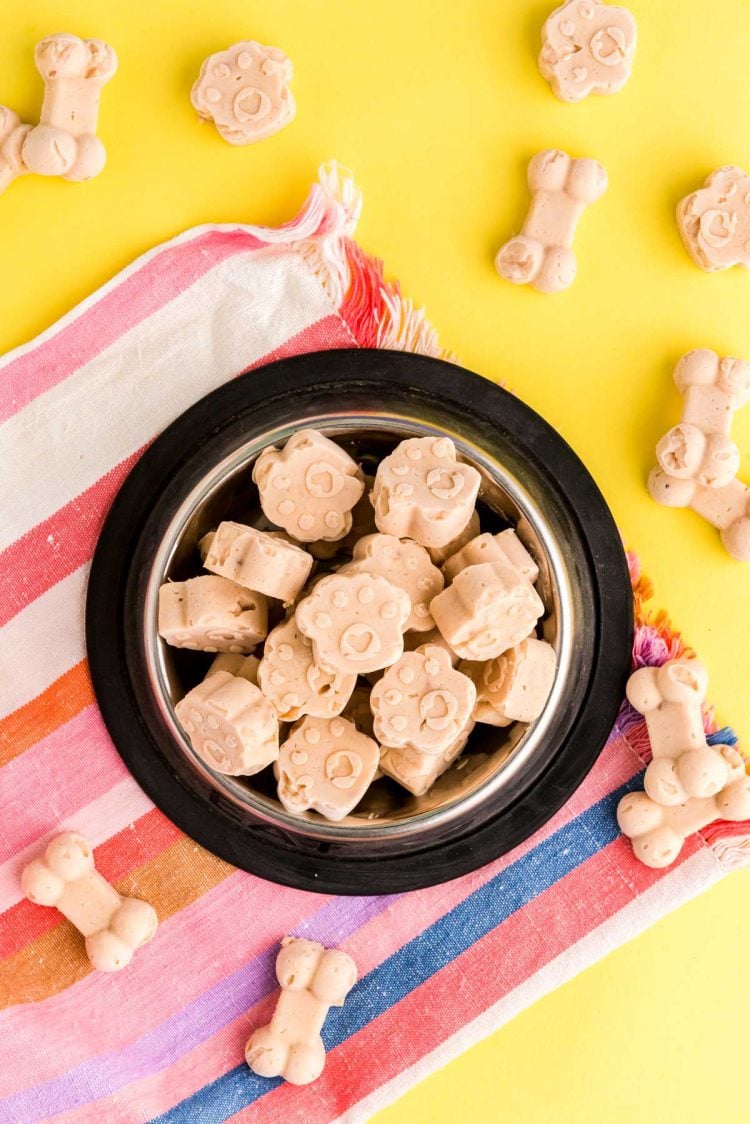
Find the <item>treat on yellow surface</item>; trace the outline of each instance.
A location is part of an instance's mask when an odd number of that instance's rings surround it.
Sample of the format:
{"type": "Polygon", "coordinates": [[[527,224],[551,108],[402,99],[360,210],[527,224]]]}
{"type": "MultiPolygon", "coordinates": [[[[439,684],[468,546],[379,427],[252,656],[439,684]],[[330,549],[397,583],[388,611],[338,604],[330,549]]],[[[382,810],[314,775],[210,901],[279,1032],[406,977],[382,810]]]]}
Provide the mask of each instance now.
{"type": "Polygon", "coordinates": [[[426,645],[414,652],[406,653],[388,669],[372,690],[370,702],[374,717],[374,733],[381,745],[396,748],[410,745],[420,752],[438,754],[448,749],[469,722],[476,699],[476,689],[473,682],[458,670],[453,669],[449,654],[442,647],[426,645]]]}
{"type": "Polygon", "coordinates": [[[307,716],[297,723],[281,747],[276,768],[279,800],[287,811],[297,815],[312,808],[328,820],[339,821],[349,814],[361,800],[379,768],[380,749],[373,739],[358,731],[354,724],[341,717],[325,718],[307,716]]]}
{"type": "Polygon", "coordinates": [[[460,657],[471,660],[490,660],[529,636],[544,610],[543,604],[530,582],[508,563],[485,563],[471,566],[460,572],[449,586],[431,602],[431,612],[443,636],[460,657]]]}
{"type": "Polygon", "coordinates": [[[183,582],[168,582],[159,589],[158,632],[172,646],[211,652],[250,653],[267,634],[267,604],[263,594],[253,592],[224,577],[216,575],[202,575],[183,582]]]}
{"type": "Polygon", "coordinates": [[[4,106],[0,106],[0,195],[4,192],[17,177],[27,174],[29,170],[23,160],[22,149],[24,141],[32,126],[23,123],[15,112],[4,106]]]}
{"type": "Polygon", "coordinates": [[[568,102],[577,102],[592,94],[612,94],[621,90],[630,77],[636,46],[637,32],[635,18],[627,9],[603,3],[599,0],[568,0],[549,15],[542,31],[542,47],[539,59],[540,71],[558,98],[568,102]]]}
{"type": "Polygon", "coordinates": [[[175,713],[193,748],[205,763],[218,772],[233,776],[252,776],[278,758],[279,737],[278,718],[273,706],[249,680],[225,671],[213,671],[176,704],[175,713]]]}
{"type": "Polygon", "coordinates": [[[725,270],[739,264],[750,269],[750,177],[741,167],[725,166],[708,175],[703,187],[684,198],[677,207],[677,224],[685,247],[696,265],[708,272],[725,270]]]}
{"type": "Polygon", "coordinates": [[[289,85],[293,71],[291,62],[280,48],[263,46],[255,41],[243,41],[208,57],[204,62],[191,93],[192,104],[202,120],[213,122],[221,136],[231,145],[246,145],[272,135],[293,120],[297,108],[289,85]]]}
{"type": "Polygon", "coordinates": [[[116,971],[128,965],[135,951],[154,936],[158,922],[155,910],[146,901],[121,896],[96,869],[92,848],[81,834],[66,832],[54,838],[47,846],[42,857],[31,862],[24,868],[21,878],[22,889],[26,897],[35,904],[56,907],[84,936],[86,953],[93,967],[101,971],[116,971]]]}

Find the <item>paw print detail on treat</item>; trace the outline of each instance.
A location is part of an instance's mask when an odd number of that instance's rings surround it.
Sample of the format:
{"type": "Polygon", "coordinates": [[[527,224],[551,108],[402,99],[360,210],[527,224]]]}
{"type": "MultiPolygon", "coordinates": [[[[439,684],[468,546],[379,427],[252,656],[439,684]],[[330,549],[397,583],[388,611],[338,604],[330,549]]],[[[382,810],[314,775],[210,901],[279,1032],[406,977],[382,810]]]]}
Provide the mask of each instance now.
{"type": "Polygon", "coordinates": [[[268,636],[259,670],[259,683],[264,695],[274,706],[282,721],[293,722],[305,714],[321,717],[334,717],[341,713],[348,701],[356,684],[356,676],[323,671],[314,661],[311,641],[299,632],[293,616],[277,626],[268,636]]]}
{"type": "Polygon", "coordinates": [[[528,638],[501,655],[485,663],[465,661],[458,668],[471,678],[477,689],[478,709],[473,713],[477,721],[487,720],[490,724],[505,725],[511,722],[531,723],[540,716],[546,704],[553,686],[556,668],[556,656],[551,644],[534,638],[528,638]],[[494,722],[492,715],[488,715],[486,707],[490,707],[503,721],[494,722]]]}
{"type": "Polygon", "coordinates": [[[263,46],[253,41],[244,41],[205,59],[191,93],[192,104],[202,120],[213,121],[220,135],[231,145],[245,145],[273,135],[294,119],[296,106],[290,87],[293,71],[291,62],[279,48],[263,46]]]}
{"type": "Polygon", "coordinates": [[[529,636],[544,611],[543,603],[529,581],[510,565],[501,563],[487,563],[469,567],[458,574],[453,583],[432,601],[431,610],[439,629],[449,644],[461,658],[471,660],[488,660],[500,655],[529,636]]]}
{"type": "Polygon", "coordinates": [[[68,832],[57,836],[48,844],[42,857],[32,861],[24,868],[21,878],[22,889],[28,899],[38,905],[55,907],[84,935],[86,953],[93,968],[102,971],[115,971],[127,966],[132,959],[134,952],[153,937],[158,924],[156,912],[150,904],[139,899],[121,896],[96,869],[92,849],[86,838],[76,833],[68,832]]]}
{"type": "Polygon", "coordinates": [[[723,166],[708,176],[703,187],[684,198],[677,207],[677,223],[685,248],[696,265],[708,272],[721,271],[737,265],[750,269],[750,176],[741,168],[734,166],[723,166]]]}
{"type": "Polygon", "coordinates": [[[338,573],[372,573],[382,576],[406,592],[411,601],[411,610],[406,626],[406,631],[427,632],[435,627],[429,608],[430,601],[444,588],[444,578],[440,571],[433,565],[425,548],[410,540],[402,540],[389,535],[378,533],[361,538],[354,547],[353,561],[340,568],[338,573]]]}
{"type": "Polygon", "coordinates": [[[405,439],[378,465],[372,497],[376,525],[381,532],[400,538],[410,538],[425,547],[442,547],[458,536],[468,523],[476,501],[480,483],[479,472],[472,467],[458,462],[455,446],[449,438],[426,437],[405,439]]]}
{"type": "Polygon", "coordinates": [[[315,430],[308,429],[297,432],[281,450],[269,448],[259,455],[253,470],[253,479],[258,487],[262,509],[269,520],[282,527],[296,539],[303,542],[336,541],[343,539],[352,528],[352,510],[362,496],[365,487],[363,475],[358,465],[344,450],[315,430]]]}
{"type": "Polygon", "coordinates": [[[296,620],[299,631],[312,640],[315,663],[324,669],[349,675],[365,674],[389,666],[403,654],[403,631],[411,610],[411,603],[407,594],[384,578],[366,574],[336,574],[325,577],[317,583],[311,594],[299,603],[296,610],[296,620]]]}
{"type": "Polygon", "coordinates": [[[297,723],[281,748],[276,769],[279,800],[288,812],[298,814],[312,809],[331,821],[339,821],[349,814],[361,800],[379,768],[380,751],[376,742],[358,731],[353,723],[340,717],[326,718],[308,716],[297,723]]]}
{"type": "Polygon", "coordinates": [[[223,577],[212,575],[204,575],[181,582],[165,583],[159,591],[158,631],[164,640],[172,646],[210,652],[250,653],[267,634],[267,604],[264,596],[249,590],[223,577]]]}
{"type": "Polygon", "coordinates": [[[252,682],[224,671],[215,671],[190,691],[175,707],[176,716],[197,755],[215,771],[232,776],[247,776],[255,774],[278,758],[279,731],[277,715],[272,705],[252,682]]]}
{"type": "Polygon", "coordinates": [[[577,103],[590,94],[612,94],[621,90],[630,77],[636,47],[637,31],[635,19],[627,9],[603,3],[599,0],[569,0],[550,15],[542,29],[542,47],[539,59],[540,71],[560,100],[577,103]]]}
{"type": "MultiPolygon", "coordinates": [[[[313,564],[311,556],[299,547],[272,533],[262,532],[243,524],[227,521],[221,523],[207,545],[204,567],[247,588],[289,603],[295,600],[309,575],[313,564]]],[[[208,535],[201,542],[206,542],[208,535]]]]}
{"type": "Polygon", "coordinates": [[[539,572],[537,565],[512,528],[496,534],[485,533],[479,535],[466,544],[454,554],[447,558],[443,567],[444,575],[451,582],[459,572],[471,565],[495,562],[504,562],[512,565],[533,584],[537,580],[539,572]]]}
{"type": "Polygon", "coordinates": [[[426,646],[411,653],[405,653],[384,675],[374,687],[371,694],[375,736],[383,746],[397,748],[409,745],[421,752],[436,754],[443,752],[453,743],[470,720],[476,699],[476,688],[470,679],[452,667],[450,657],[444,649],[436,646],[426,646]]]}
{"type": "Polygon", "coordinates": [[[28,173],[28,169],[23,159],[22,152],[23,143],[32,126],[22,122],[15,112],[4,106],[0,106],[0,195],[6,190],[15,179],[28,173]]]}
{"type": "Polygon", "coordinates": [[[448,748],[437,754],[424,753],[409,745],[397,748],[383,748],[381,752],[381,768],[383,773],[390,777],[415,796],[425,795],[440,776],[445,773],[465,748],[475,723],[471,721],[448,748]]]}

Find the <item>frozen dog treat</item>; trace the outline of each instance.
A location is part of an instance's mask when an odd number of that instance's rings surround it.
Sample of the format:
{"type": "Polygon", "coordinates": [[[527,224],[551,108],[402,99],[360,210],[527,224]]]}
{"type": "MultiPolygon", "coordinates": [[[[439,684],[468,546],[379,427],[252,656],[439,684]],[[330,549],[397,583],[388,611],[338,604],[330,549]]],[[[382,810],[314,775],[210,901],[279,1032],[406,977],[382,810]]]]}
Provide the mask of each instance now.
{"type": "Polygon", "coordinates": [[[647,866],[657,869],[667,867],[677,858],[686,838],[716,820],[738,822],[750,819],[750,777],[746,772],[743,760],[736,750],[728,746],[718,747],[727,765],[729,779],[725,787],[716,795],[689,799],[681,804],[668,806],[658,803],[644,792],[636,792],[626,795],[620,800],[617,811],[618,824],[623,834],[632,840],[634,855],[647,866]]]}
{"type": "Polygon", "coordinates": [[[24,162],[22,154],[23,144],[32,126],[22,122],[15,112],[4,106],[0,106],[0,195],[4,192],[17,177],[27,174],[29,170],[24,162]]]}
{"type": "Polygon", "coordinates": [[[722,487],[709,487],[699,484],[694,479],[681,479],[666,472],[660,467],[653,469],[648,479],[648,490],[654,500],[666,507],[689,507],[713,526],[720,530],[722,543],[729,554],[738,561],[750,561],[750,489],[736,478],[722,487]]]}
{"type": "Polygon", "coordinates": [[[39,124],[29,131],[23,143],[23,159],[29,171],[45,176],[61,176],[70,181],[88,180],[101,172],[106,162],[106,150],[96,134],[101,89],[116,73],[118,62],[113,48],[100,40],[92,39],[83,40],[74,35],[58,34],[46,38],[37,45],[35,52],[36,65],[46,85],[39,124]]]}
{"type": "Polygon", "coordinates": [[[213,536],[204,559],[204,567],[247,588],[289,603],[293,602],[301,590],[311,571],[313,560],[307,552],[277,536],[239,523],[228,521],[220,524],[213,536]]]}
{"type": "Polygon", "coordinates": [[[315,942],[291,937],[284,937],[276,962],[276,975],[282,989],[270,1024],[254,1031],[245,1047],[246,1061],[251,1070],[263,1077],[282,1077],[293,1085],[305,1085],[319,1077],[325,1065],[325,1049],[320,1033],[330,1006],[343,1006],[345,999],[357,980],[357,967],[349,955],[337,949],[327,949],[315,942]]]}
{"type": "Polygon", "coordinates": [[[406,592],[411,602],[411,611],[406,624],[406,631],[427,632],[435,627],[429,608],[429,603],[444,587],[444,576],[432,563],[426,549],[412,540],[400,539],[386,534],[376,533],[360,539],[354,547],[353,561],[340,568],[338,573],[369,573],[381,576],[406,592]]]}
{"type": "Polygon", "coordinates": [[[383,748],[381,754],[381,766],[382,772],[396,781],[404,788],[416,796],[423,796],[459,756],[467,743],[475,722],[471,721],[448,748],[437,754],[424,753],[409,745],[398,748],[383,748]]]}
{"type": "Polygon", "coordinates": [[[358,731],[353,723],[340,717],[324,718],[307,716],[295,725],[290,735],[281,747],[276,768],[279,800],[289,813],[298,814],[313,809],[330,821],[340,821],[352,811],[363,797],[379,766],[380,752],[377,742],[358,731]]]}
{"type": "Polygon", "coordinates": [[[86,953],[93,967],[101,971],[116,971],[129,964],[135,951],[153,937],[158,923],[156,912],[150,904],[139,899],[123,897],[96,870],[92,849],[84,837],[78,833],[67,832],[57,836],[47,846],[42,857],[31,862],[24,868],[21,878],[23,892],[29,900],[39,905],[56,907],[84,936],[86,953]]]}
{"type": "Polygon", "coordinates": [[[352,693],[349,700],[341,713],[342,717],[355,725],[358,731],[370,737],[374,737],[374,720],[370,704],[370,698],[371,688],[367,685],[357,685],[352,693]]]}
{"type": "Polygon", "coordinates": [[[166,642],[177,647],[214,652],[249,653],[267,634],[267,605],[263,595],[251,591],[226,578],[213,575],[202,575],[183,582],[168,582],[159,589],[158,631],[166,642]]]}
{"type": "Polygon", "coordinates": [[[435,645],[444,649],[449,656],[453,667],[457,667],[459,663],[459,656],[453,650],[437,628],[437,626],[426,633],[410,632],[405,634],[404,639],[404,652],[410,652],[415,651],[419,648],[426,645],[435,645]]]}
{"type": "Polygon", "coordinates": [[[485,563],[469,567],[458,574],[452,584],[432,601],[430,608],[439,629],[449,644],[464,660],[490,660],[529,637],[545,608],[530,582],[508,563],[485,563]]]}
{"type": "Polygon", "coordinates": [[[707,674],[704,666],[696,659],[680,659],[670,661],[660,667],[639,668],[629,679],[626,691],[628,700],[635,709],[645,717],[653,756],[644,776],[644,788],[650,798],[663,805],[679,805],[689,799],[713,796],[723,789],[728,779],[727,763],[719,751],[707,745],[702,718],[702,708],[707,686],[707,674]]]}
{"type": "Polygon", "coordinates": [[[492,672],[495,661],[479,661],[461,660],[458,666],[460,671],[473,681],[477,694],[475,705],[472,714],[472,718],[475,723],[488,724],[497,727],[507,727],[512,725],[512,720],[504,716],[496,709],[491,701],[490,684],[493,680],[492,672]]]}
{"type": "Polygon", "coordinates": [[[709,272],[724,270],[739,264],[750,269],[750,178],[740,167],[724,166],[709,175],[702,188],[690,194],[679,203],[677,210],[677,224],[685,247],[696,265],[709,272]]]}
{"type": "Polygon", "coordinates": [[[607,173],[600,163],[591,159],[573,159],[560,149],[548,149],[531,158],[528,170],[528,182],[532,197],[530,208],[520,234],[508,241],[499,251],[495,263],[500,276],[516,284],[530,284],[540,292],[551,293],[567,289],[575,279],[577,266],[572,244],[577,224],[586,207],[603,195],[607,187],[607,173]]]}
{"type": "Polygon", "coordinates": [[[504,725],[512,721],[528,723],[535,721],[542,713],[553,686],[556,668],[556,655],[551,645],[535,638],[528,638],[502,655],[485,663],[464,662],[458,668],[471,678],[477,689],[478,708],[474,713],[476,720],[504,725]],[[504,721],[495,723],[485,709],[490,706],[504,721]]]}
{"type": "Polygon", "coordinates": [[[342,553],[351,555],[357,542],[365,536],[376,532],[373,507],[370,498],[370,494],[374,485],[374,477],[364,474],[364,491],[352,510],[352,527],[348,533],[343,539],[336,541],[329,541],[322,539],[306,544],[306,549],[318,560],[329,560],[342,553]]]}
{"type": "Polygon", "coordinates": [[[367,573],[328,575],[318,582],[310,595],[298,603],[295,620],[300,631],[312,640],[314,661],[328,671],[351,675],[364,674],[384,668],[395,662],[403,653],[403,632],[412,609],[409,595],[384,578],[367,573]]]}
{"type": "Polygon", "coordinates": [[[473,539],[455,554],[448,558],[444,564],[443,571],[448,581],[452,581],[458,573],[469,566],[484,563],[504,562],[512,565],[533,584],[538,576],[538,567],[513,530],[509,529],[498,534],[483,533],[473,539]]]}
{"type": "Polygon", "coordinates": [[[599,0],[568,0],[550,15],[542,30],[542,47],[539,59],[540,71],[560,100],[576,103],[591,94],[612,94],[622,89],[630,76],[636,45],[637,31],[634,17],[627,9],[603,3],[599,0]]]}
{"type": "Polygon", "coordinates": [[[469,722],[476,699],[476,690],[472,681],[452,666],[450,656],[443,648],[428,645],[404,655],[388,669],[372,690],[370,702],[374,717],[374,733],[381,745],[398,748],[408,745],[421,752],[439,754],[450,746],[469,722]]]}
{"type": "Polygon", "coordinates": [[[253,479],[258,487],[262,509],[269,520],[282,527],[297,540],[305,542],[342,540],[352,528],[352,510],[364,493],[364,480],[360,467],[343,449],[315,430],[305,429],[297,432],[281,450],[272,447],[263,451],[257,460],[253,470],[253,479]]]}
{"type": "Polygon", "coordinates": [[[438,566],[442,565],[446,559],[454,554],[480,533],[481,529],[478,512],[474,508],[466,525],[460,533],[443,546],[426,548],[433,563],[438,566]]]}
{"type": "Polygon", "coordinates": [[[292,64],[283,51],[275,47],[265,47],[254,41],[243,41],[210,56],[203,62],[199,76],[192,89],[191,100],[201,120],[213,122],[222,138],[232,145],[246,145],[272,135],[292,121],[296,112],[296,105],[289,85],[293,74],[292,64]]]}
{"type": "Polygon", "coordinates": [[[324,672],[313,660],[312,641],[298,631],[294,616],[275,627],[268,636],[259,670],[259,684],[264,695],[274,706],[281,720],[292,722],[307,714],[323,717],[334,717],[342,712],[356,685],[356,675],[324,672]]]}
{"type": "Polygon", "coordinates": [[[426,437],[405,439],[378,465],[372,497],[376,525],[381,532],[401,538],[410,538],[427,548],[444,546],[461,533],[469,521],[479,491],[480,475],[476,469],[457,461],[455,445],[449,438],[426,437]]]}
{"type": "Polygon", "coordinates": [[[213,659],[205,678],[219,671],[224,671],[230,674],[245,679],[256,687],[258,684],[258,669],[261,661],[254,655],[247,656],[237,653],[220,653],[213,659]]]}
{"type": "Polygon", "coordinates": [[[257,687],[248,680],[225,671],[213,671],[175,706],[175,713],[194,750],[205,763],[218,772],[232,776],[249,776],[258,772],[278,758],[279,735],[278,720],[275,709],[257,687]]]}

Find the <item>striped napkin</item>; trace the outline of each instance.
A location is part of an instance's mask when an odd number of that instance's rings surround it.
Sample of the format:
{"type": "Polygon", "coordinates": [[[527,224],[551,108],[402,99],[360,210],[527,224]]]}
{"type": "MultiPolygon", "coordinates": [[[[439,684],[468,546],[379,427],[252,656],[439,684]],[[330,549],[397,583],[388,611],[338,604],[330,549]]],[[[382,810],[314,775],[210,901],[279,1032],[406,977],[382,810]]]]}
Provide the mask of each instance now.
{"type": "MultiPolygon", "coordinates": [[[[4,820],[0,843],[0,1109],[2,1121],[222,1121],[235,1116],[263,1123],[362,1121],[535,1000],[750,858],[750,824],[715,825],[689,841],[672,869],[654,872],[638,864],[614,823],[621,794],[638,786],[649,750],[643,722],[626,704],[596,768],[562,811],[528,842],[482,870],[439,887],[388,897],[339,898],[280,888],[232,868],[201,849],[174,827],[137,788],[109,740],[94,702],[85,659],[83,613],[87,569],[100,526],[117,488],[148,443],[192,402],[246,368],[300,352],[336,347],[376,346],[441,354],[431,326],[352,240],[362,200],[351,179],[335,167],[324,168],[299,217],[281,229],[235,226],[198,227],[147,254],[37,339],[0,362],[0,555],[0,785],[4,820]],[[357,961],[361,977],[344,1008],[332,1011],[323,1031],[329,1054],[323,1077],[309,1088],[256,1078],[243,1063],[243,1045],[252,1027],[267,1020],[274,1003],[276,942],[287,932],[342,947],[357,961]],[[84,832],[95,846],[97,866],[121,891],[153,902],[162,924],[123,974],[92,973],[77,934],[58,913],[21,899],[20,868],[61,827],[84,832]]],[[[665,619],[648,613],[650,588],[631,560],[637,619],[634,664],[658,664],[685,651],[665,619]]],[[[712,741],[735,742],[730,730],[715,731],[710,710],[705,717],[712,741]]]]}

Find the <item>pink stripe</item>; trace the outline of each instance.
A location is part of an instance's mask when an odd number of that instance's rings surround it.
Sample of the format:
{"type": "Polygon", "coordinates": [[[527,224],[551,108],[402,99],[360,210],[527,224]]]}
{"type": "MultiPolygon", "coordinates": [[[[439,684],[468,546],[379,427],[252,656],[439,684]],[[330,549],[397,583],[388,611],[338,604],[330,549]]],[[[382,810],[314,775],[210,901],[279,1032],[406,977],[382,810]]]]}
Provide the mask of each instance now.
{"type": "Polygon", "coordinates": [[[69,721],[3,767],[0,773],[0,786],[3,802],[3,830],[0,836],[0,861],[4,862],[42,836],[53,830],[57,823],[104,793],[130,774],[115,750],[103,724],[97,707],[90,705],[69,721]],[[42,787],[55,795],[49,801],[41,802],[29,798],[42,787]]]}
{"type": "Polygon", "coordinates": [[[77,314],[52,335],[14,357],[12,352],[4,366],[0,365],[3,393],[0,403],[0,423],[12,416],[39,395],[50,389],[111,345],[123,334],[177,297],[217,264],[235,254],[261,247],[265,244],[245,229],[227,231],[209,230],[176,245],[170,244],[155,253],[139,266],[137,262],[128,276],[113,279],[93,304],[85,303],[77,314]]]}

